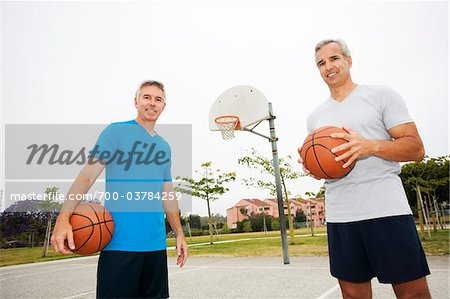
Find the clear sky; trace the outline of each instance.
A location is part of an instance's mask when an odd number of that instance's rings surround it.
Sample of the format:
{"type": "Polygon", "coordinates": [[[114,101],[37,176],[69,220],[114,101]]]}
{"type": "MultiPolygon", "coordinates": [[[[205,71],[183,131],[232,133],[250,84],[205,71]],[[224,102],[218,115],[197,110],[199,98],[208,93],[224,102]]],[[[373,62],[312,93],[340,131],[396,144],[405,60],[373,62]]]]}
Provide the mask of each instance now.
{"type": "MultiPolygon", "coordinates": [[[[2,2],[2,114],[2,124],[103,124],[135,118],[133,96],[138,83],[145,79],[158,79],[167,86],[167,107],[158,122],[168,124],[193,124],[193,166],[197,170],[202,162],[213,161],[213,167],[226,171],[237,171],[239,178],[256,175],[239,165],[236,160],[253,147],[267,157],[271,156],[270,144],[265,139],[240,131],[232,141],[222,141],[219,133],[208,131],[208,113],[213,102],[223,91],[236,85],[251,85],[262,91],[273,104],[280,155],[297,156],[296,150],[306,136],[306,116],[330,94],[314,63],[314,46],[318,41],[328,38],[341,38],[347,41],[353,56],[352,78],[358,84],[388,85],[398,91],[404,98],[423,138],[428,156],[448,155],[448,2],[256,2],[165,2],[56,2],[2,2]]],[[[268,192],[244,188],[239,179],[220,200],[212,203],[212,211],[223,213],[241,198],[248,197],[265,199],[268,192]]],[[[287,183],[293,195],[319,190],[321,183],[309,178],[287,183]]],[[[194,198],[193,213],[206,215],[206,203],[194,198]]],[[[2,172],[0,189],[4,188],[4,151],[2,147],[1,158],[2,172]]],[[[265,123],[260,132],[269,134],[265,123]]],[[[4,130],[0,138],[4,146],[4,130]]]]}

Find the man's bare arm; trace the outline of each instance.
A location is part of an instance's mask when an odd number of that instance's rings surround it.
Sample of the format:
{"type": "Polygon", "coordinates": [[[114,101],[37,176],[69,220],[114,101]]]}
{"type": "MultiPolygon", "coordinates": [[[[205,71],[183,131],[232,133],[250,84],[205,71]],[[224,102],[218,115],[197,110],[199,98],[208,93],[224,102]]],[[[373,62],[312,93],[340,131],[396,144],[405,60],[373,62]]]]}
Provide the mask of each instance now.
{"type": "Polygon", "coordinates": [[[78,195],[86,194],[94,183],[105,167],[104,163],[88,163],[83,168],[67,193],[65,201],[57,219],[51,238],[51,243],[54,250],[56,252],[64,254],[69,254],[74,248],[73,233],[69,221],[72,214],[78,205],[80,201],[76,199],[78,195]],[[67,240],[69,248],[66,247],[65,240],[67,240]]]}
{"type": "Polygon", "coordinates": [[[188,248],[185,239],[181,224],[179,214],[179,210],[178,201],[176,198],[176,194],[172,182],[165,182],[164,184],[163,191],[168,195],[167,197],[168,199],[163,201],[163,205],[167,219],[170,225],[176,236],[177,256],[177,263],[181,268],[185,264],[188,254],[188,248]]]}
{"type": "Polygon", "coordinates": [[[357,159],[373,155],[390,161],[400,162],[415,161],[420,161],[423,159],[425,152],[423,144],[416,127],[414,123],[410,122],[396,126],[388,130],[388,133],[392,136],[393,140],[375,140],[367,139],[363,137],[349,128],[343,127],[349,133],[335,133],[331,134],[331,137],[338,138],[342,138],[350,141],[331,150],[334,152],[338,152],[346,149],[350,150],[336,158],[336,162],[347,158],[348,160],[343,166],[344,168],[348,166],[357,159]]]}

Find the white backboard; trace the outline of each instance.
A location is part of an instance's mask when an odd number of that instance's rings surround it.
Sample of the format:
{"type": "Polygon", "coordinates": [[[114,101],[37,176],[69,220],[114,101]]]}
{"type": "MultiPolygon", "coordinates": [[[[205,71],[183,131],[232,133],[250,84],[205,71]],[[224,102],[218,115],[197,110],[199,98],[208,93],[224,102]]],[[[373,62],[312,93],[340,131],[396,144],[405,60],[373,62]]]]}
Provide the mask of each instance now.
{"type": "Polygon", "coordinates": [[[240,125],[241,128],[248,128],[252,125],[262,120],[269,118],[268,100],[261,91],[251,86],[241,85],[243,86],[236,86],[227,90],[220,95],[213,104],[209,114],[209,129],[212,131],[217,131],[219,130],[215,122],[216,117],[221,116],[230,115],[239,117],[240,125]]]}

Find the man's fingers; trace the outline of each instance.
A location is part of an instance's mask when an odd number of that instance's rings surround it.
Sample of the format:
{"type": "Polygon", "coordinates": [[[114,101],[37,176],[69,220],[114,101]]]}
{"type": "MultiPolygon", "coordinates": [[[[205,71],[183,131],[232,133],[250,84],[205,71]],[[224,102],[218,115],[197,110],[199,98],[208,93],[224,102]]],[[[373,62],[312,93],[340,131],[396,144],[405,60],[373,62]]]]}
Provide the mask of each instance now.
{"type": "Polygon", "coordinates": [[[176,264],[179,265],[181,266],[179,267],[183,267],[184,264],[183,259],[184,255],[182,254],[177,256],[177,260],[176,264]]]}
{"type": "Polygon", "coordinates": [[[342,160],[350,158],[353,154],[354,152],[350,150],[336,157],[335,160],[337,162],[342,161],[342,160]]]}
{"type": "Polygon", "coordinates": [[[60,253],[64,253],[64,239],[59,237],[55,237],[52,241],[52,246],[55,252],[60,253]]]}
{"type": "Polygon", "coordinates": [[[67,238],[67,242],[70,250],[75,250],[75,246],[74,241],[73,234],[72,230],[69,230],[68,233],[67,238]]]}
{"type": "Polygon", "coordinates": [[[54,235],[52,235],[50,242],[51,248],[52,246],[53,251],[57,252],[57,251],[56,241],[54,235]]]}
{"type": "Polygon", "coordinates": [[[358,155],[352,155],[346,163],[345,162],[343,166],[341,167],[346,168],[349,166],[358,158],[358,155]]]}
{"type": "Polygon", "coordinates": [[[342,144],[338,146],[331,149],[331,152],[334,153],[340,152],[352,147],[353,146],[349,143],[346,143],[342,144]]]}
{"type": "Polygon", "coordinates": [[[183,256],[183,267],[186,262],[188,255],[188,249],[187,244],[186,244],[183,256]]]}
{"type": "Polygon", "coordinates": [[[350,140],[351,136],[349,134],[343,133],[332,133],[331,132],[330,137],[340,139],[350,140]]]}
{"type": "Polygon", "coordinates": [[[312,177],[317,180],[319,180],[322,178],[318,177],[317,177],[312,174],[311,173],[307,168],[303,167],[303,171],[308,175],[312,177]]]}
{"type": "Polygon", "coordinates": [[[185,264],[187,259],[187,255],[183,255],[183,258],[181,267],[183,267],[185,264]]]}
{"type": "Polygon", "coordinates": [[[181,268],[184,266],[187,258],[187,255],[183,254],[179,256],[177,260],[177,264],[179,264],[181,268]]]}
{"type": "Polygon", "coordinates": [[[178,248],[180,249],[176,251],[178,255],[177,258],[177,265],[180,265],[180,267],[183,267],[185,263],[187,258],[187,254],[188,250],[187,245],[186,243],[182,243],[178,248]]]}
{"type": "Polygon", "coordinates": [[[345,126],[341,127],[350,134],[354,134],[354,131],[350,128],[345,126]]]}

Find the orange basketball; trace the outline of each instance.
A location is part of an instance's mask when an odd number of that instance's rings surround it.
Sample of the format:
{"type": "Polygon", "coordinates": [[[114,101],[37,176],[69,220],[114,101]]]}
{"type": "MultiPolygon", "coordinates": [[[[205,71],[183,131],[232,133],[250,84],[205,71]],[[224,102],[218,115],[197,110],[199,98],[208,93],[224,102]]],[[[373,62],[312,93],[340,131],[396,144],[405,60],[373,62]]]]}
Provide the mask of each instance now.
{"type": "Polygon", "coordinates": [[[326,126],[314,130],[305,140],[300,151],[300,155],[303,160],[304,167],[310,171],[314,176],[326,179],[338,179],[348,174],[353,169],[355,162],[346,168],[342,168],[342,166],[347,160],[342,160],[338,162],[334,161],[336,157],[346,152],[347,150],[335,153],[331,153],[331,149],[347,142],[345,139],[334,138],[330,137],[331,133],[347,133],[344,129],[331,126],[326,126]]]}
{"type": "Polygon", "coordinates": [[[105,208],[98,204],[90,203],[80,203],[70,218],[70,223],[72,227],[74,237],[75,249],[73,252],[82,255],[86,255],[95,253],[106,247],[112,237],[114,230],[114,224],[112,216],[105,208]]]}

